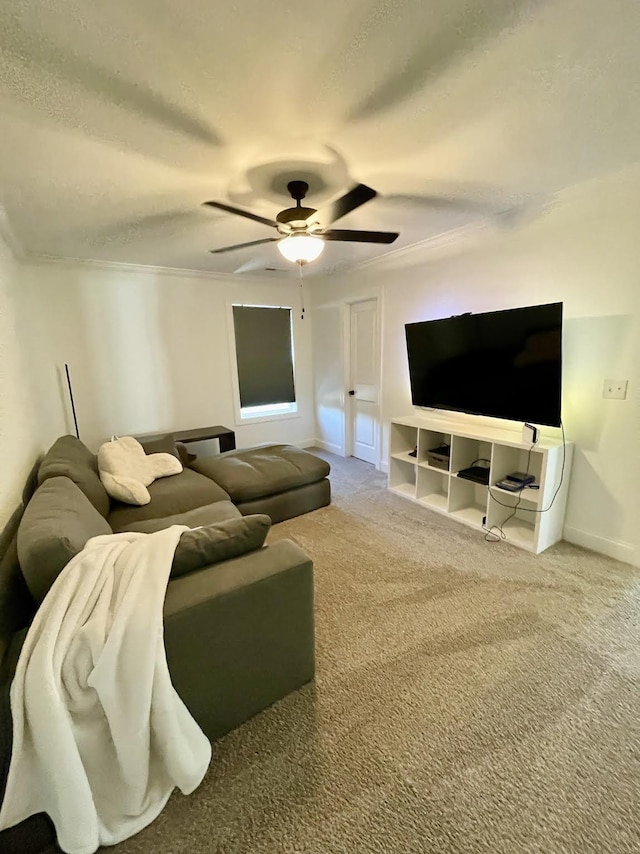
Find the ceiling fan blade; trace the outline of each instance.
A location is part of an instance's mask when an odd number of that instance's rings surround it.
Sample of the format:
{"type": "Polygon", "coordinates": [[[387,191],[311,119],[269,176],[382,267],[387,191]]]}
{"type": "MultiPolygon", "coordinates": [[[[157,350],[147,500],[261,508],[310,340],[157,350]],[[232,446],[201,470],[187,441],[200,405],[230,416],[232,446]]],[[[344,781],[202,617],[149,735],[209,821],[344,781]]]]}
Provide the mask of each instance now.
{"type": "Polygon", "coordinates": [[[322,239],[349,242],[388,244],[393,243],[398,237],[400,233],[373,231],[352,230],[336,229],[331,229],[318,234],[322,239]]]}
{"type": "Polygon", "coordinates": [[[320,218],[320,222],[329,224],[334,222],[377,196],[377,192],[364,184],[358,184],[322,211],[320,218]]]}
{"type": "Polygon", "coordinates": [[[210,253],[215,254],[225,253],[226,252],[273,242],[277,242],[280,238],[266,238],[262,239],[224,247],[217,249],[209,250],[210,253]]]}
{"type": "Polygon", "coordinates": [[[209,206],[256,221],[269,226],[276,228],[278,227],[278,223],[274,221],[256,214],[215,201],[208,201],[203,203],[204,205],[209,206]]]}

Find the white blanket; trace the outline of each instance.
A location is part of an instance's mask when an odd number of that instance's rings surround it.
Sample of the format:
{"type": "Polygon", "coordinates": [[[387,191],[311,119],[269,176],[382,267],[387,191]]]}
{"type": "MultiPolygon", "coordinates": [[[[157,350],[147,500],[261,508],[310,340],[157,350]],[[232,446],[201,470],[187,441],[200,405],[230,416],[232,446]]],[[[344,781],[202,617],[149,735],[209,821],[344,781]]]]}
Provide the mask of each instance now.
{"type": "Polygon", "coordinates": [[[69,854],[91,854],[101,845],[113,845],[141,830],[160,813],[175,786],[187,795],[199,785],[211,759],[211,745],[171,685],[163,642],[163,602],[174,552],[184,526],[175,526],[153,534],[126,533],[94,537],[62,571],[37,613],[22,650],[11,691],[13,726],[13,750],[5,797],[0,812],[0,829],[14,825],[35,812],[46,811],[54,822],[60,847],[69,854]]]}

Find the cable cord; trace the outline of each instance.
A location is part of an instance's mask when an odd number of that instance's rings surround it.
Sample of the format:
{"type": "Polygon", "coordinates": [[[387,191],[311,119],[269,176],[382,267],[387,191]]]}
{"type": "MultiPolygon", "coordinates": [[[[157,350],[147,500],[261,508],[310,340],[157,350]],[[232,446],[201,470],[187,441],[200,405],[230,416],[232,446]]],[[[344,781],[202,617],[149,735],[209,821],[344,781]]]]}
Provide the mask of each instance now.
{"type": "MultiPolygon", "coordinates": [[[[490,486],[487,486],[489,496],[502,506],[512,509],[512,513],[499,525],[494,525],[486,530],[484,541],[494,543],[506,539],[506,536],[503,529],[506,524],[513,518],[514,518],[522,500],[522,489],[519,493],[515,505],[508,505],[496,500],[491,491],[490,486]],[[494,533],[494,529],[499,530],[499,535],[494,533]]],[[[529,449],[528,454],[525,474],[528,475],[531,461],[531,454],[535,445],[533,443],[529,449]]]]}
{"type": "MultiPolygon", "coordinates": [[[[541,514],[549,511],[553,505],[563,483],[566,460],[566,440],[564,426],[561,419],[560,425],[562,430],[563,456],[560,477],[558,485],[550,502],[547,508],[535,509],[519,506],[523,498],[524,488],[519,491],[517,501],[515,505],[506,504],[498,500],[491,490],[491,486],[487,487],[490,498],[501,506],[514,511],[499,525],[494,525],[489,528],[482,527],[486,531],[484,541],[494,543],[506,539],[503,527],[516,515],[516,511],[519,509],[523,512],[541,514]],[[496,528],[499,534],[493,532],[496,528]]],[[[532,452],[535,446],[535,443],[529,447],[525,475],[530,474],[529,470],[532,452]]]]}
{"type": "MultiPolygon", "coordinates": [[[[564,427],[563,423],[561,422],[563,445],[563,456],[560,477],[558,485],[550,502],[547,508],[535,509],[525,507],[521,508],[524,512],[537,514],[541,514],[549,511],[552,507],[563,483],[566,460],[566,443],[564,427]]],[[[488,487],[491,498],[498,504],[509,509],[512,505],[505,504],[497,499],[491,491],[491,487],[488,487]]],[[[529,460],[532,451],[535,446],[533,444],[529,450],[529,460]]],[[[519,492],[521,499],[523,496],[524,489],[519,492]]],[[[526,474],[529,474],[528,467],[529,463],[527,463],[527,469],[526,474]]]]}

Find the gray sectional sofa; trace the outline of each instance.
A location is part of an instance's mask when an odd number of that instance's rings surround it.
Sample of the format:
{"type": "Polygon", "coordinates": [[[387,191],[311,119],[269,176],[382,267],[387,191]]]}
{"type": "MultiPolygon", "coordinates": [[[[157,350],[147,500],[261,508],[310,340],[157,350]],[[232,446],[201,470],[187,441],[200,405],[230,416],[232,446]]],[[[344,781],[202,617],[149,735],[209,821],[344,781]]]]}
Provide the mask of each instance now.
{"type": "MultiPolygon", "coordinates": [[[[175,555],[164,607],[165,644],[172,683],[208,737],[213,740],[314,677],[313,565],[311,559],[293,542],[286,540],[263,546],[270,525],[330,503],[329,466],[324,460],[292,446],[274,445],[235,451],[189,463],[180,474],[157,480],[149,488],[151,503],[138,507],[111,501],[99,480],[96,457],[76,437],[66,436],[58,439],[37,468],[37,488],[6,533],[0,552],[0,796],[3,791],[10,756],[11,734],[8,687],[30,619],[62,568],[92,536],[129,530],[148,532],[173,524],[208,527],[205,545],[198,533],[183,535],[175,555]]],[[[43,839],[51,839],[51,829],[42,817],[33,817],[17,828],[0,833],[0,850],[40,851],[43,839]]],[[[177,452],[168,445],[146,449],[177,452]]]]}

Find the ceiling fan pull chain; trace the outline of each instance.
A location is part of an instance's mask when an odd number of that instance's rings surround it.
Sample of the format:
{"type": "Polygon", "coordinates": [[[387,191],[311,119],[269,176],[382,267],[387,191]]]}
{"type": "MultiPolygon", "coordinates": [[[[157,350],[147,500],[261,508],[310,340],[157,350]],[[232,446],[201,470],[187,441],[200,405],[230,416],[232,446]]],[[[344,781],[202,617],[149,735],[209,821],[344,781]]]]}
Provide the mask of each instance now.
{"type": "Polygon", "coordinates": [[[302,268],[302,262],[298,262],[299,278],[300,287],[301,309],[301,320],[304,320],[305,311],[304,304],[304,293],[303,289],[302,268]]]}

